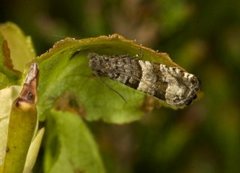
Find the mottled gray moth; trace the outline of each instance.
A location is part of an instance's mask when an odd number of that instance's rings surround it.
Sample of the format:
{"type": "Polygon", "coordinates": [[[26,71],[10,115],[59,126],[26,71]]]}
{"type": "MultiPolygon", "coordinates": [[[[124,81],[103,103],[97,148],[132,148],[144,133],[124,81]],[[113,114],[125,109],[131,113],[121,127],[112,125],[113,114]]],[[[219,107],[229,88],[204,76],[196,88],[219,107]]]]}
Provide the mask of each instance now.
{"type": "Polygon", "coordinates": [[[138,90],[148,94],[154,96],[172,106],[180,108],[190,104],[197,96],[197,92],[199,91],[200,87],[199,81],[197,77],[177,67],[168,66],[164,64],[141,60],[136,58],[131,57],[127,55],[115,55],[109,56],[105,55],[101,55],[94,53],[89,53],[89,65],[95,75],[109,78],[120,82],[130,87],[138,90]]]}

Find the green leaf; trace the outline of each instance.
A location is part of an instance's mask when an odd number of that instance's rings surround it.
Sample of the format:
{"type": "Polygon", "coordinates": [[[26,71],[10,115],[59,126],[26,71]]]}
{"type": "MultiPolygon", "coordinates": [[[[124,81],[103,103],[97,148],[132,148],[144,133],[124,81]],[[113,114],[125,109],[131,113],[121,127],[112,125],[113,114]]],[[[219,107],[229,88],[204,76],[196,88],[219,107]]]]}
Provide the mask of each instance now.
{"type": "Polygon", "coordinates": [[[14,101],[12,108],[9,121],[8,132],[7,151],[6,156],[4,162],[4,173],[22,173],[23,171],[26,159],[27,153],[33,137],[37,122],[37,116],[36,109],[33,107],[27,108],[26,111],[24,107],[24,109],[19,108],[15,102],[14,101]]]}
{"type": "Polygon", "coordinates": [[[23,173],[31,173],[35,163],[37,159],[38,154],[41,144],[44,133],[45,128],[41,128],[37,133],[30,146],[28,151],[26,160],[23,173]]]}
{"type": "Polygon", "coordinates": [[[10,85],[11,83],[6,75],[0,72],[0,89],[2,89],[10,85]]]}
{"type": "Polygon", "coordinates": [[[33,60],[34,57],[36,56],[32,45],[31,38],[24,35],[22,31],[15,24],[8,22],[9,23],[0,24],[0,89],[11,85],[18,84],[18,80],[21,76],[21,72],[23,72],[26,65],[28,63],[33,60]]]}
{"type": "Polygon", "coordinates": [[[19,78],[20,74],[19,72],[13,69],[12,61],[10,57],[10,50],[8,46],[8,43],[0,32],[0,72],[2,77],[0,78],[5,79],[0,81],[1,83],[2,88],[7,86],[10,80],[13,84],[13,81],[15,81],[19,78]]]}
{"type": "Polygon", "coordinates": [[[13,23],[8,22],[0,25],[0,45],[1,43],[0,57],[1,61],[0,62],[0,67],[5,66],[11,70],[14,71],[18,71],[23,72],[25,68],[26,64],[33,60],[33,59],[36,55],[33,47],[31,39],[29,36],[25,36],[21,29],[13,23]],[[10,52],[5,52],[8,51],[10,52]]]}
{"type": "Polygon", "coordinates": [[[46,130],[47,137],[46,138],[45,149],[44,168],[44,172],[51,173],[67,172],[68,173],[84,172],[89,173],[104,173],[105,171],[101,160],[98,151],[97,147],[88,129],[84,123],[81,118],[74,114],[68,112],[64,112],[52,110],[53,111],[49,112],[46,130]]]}
{"type": "Polygon", "coordinates": [[[2,171],[3,167],[3,163],[5,156],[6,152],[7,140],[8,129],[10,110],[11,112],[11,106],[13,101],[17,96],[20,91],[21,87],[19,86],[11,86],[11,87],[0,90],[0,101],[1,105],[0,114],[0,139],[1,143],[0,148],[0,172],[2,171]]]}
{"type": "Polygon", "coordinates": [[[4,162],[4,166],[3,173],[21,173],[23,172],[26,159],[29,148],[34,135],[34,133],[37,127],[37,119],[36,102],[37,94],[36,96],[38,73],[38,69],[36,63],[32,64],[24,83],[21,91],[15,101],[12,103],[10,116],[9,119],[8,131],[7,140],[7,147],[6,154],[4,162]]]}
{"type": "Polygon", "coordinates": [[[88,65],[88,53],[96,53],[106,55],[128,55],[133,57],[154,62],[163,63],[170,66],[175,66],[181,68],[170,59],[167,54],[156,52],[150,49],[137,44],[133,41],[128,40],[116,34],[108,37],[104,36],[80,40],[70,39],[69,38],[56,43],[50,51],[39,57],[38,60],[40,67],[39,92],[38,110],[40,115],[40,119],[45,120],[45,112],[53,107],[64,107],[56,100],[67,95],[66,103],[71,108],[71,104],[67,103],[74,100],[75,104],[74,109],[88,120],[97,120],[101,119],[107,122],[118,123],[122,123],[129,122],[140,119],[143,114],[141,108],[144,102],[145,94],[141,92],[128,87],[115,81],[109,79],[97,77],[93,75],[91,70],[88,65]]]}

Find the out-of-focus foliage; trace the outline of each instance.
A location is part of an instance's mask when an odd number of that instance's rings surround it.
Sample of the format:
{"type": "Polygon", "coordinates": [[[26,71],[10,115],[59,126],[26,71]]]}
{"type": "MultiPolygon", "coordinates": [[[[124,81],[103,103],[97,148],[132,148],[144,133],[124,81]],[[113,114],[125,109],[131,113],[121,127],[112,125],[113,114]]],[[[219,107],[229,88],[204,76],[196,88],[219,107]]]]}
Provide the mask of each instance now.
{"type": "Polygon", "coordinates": [[[36,56],[31,41],[30,37],[25,36],[22,32],[15,24],[8,22],[4,24],[0,24],[0,77],[0,89],[10,85],[11,84],[16,84],[19,78],[25,67],[26,63],[28,63],[36,56]]]}
{"type": "Polygon", "coordinates": [[[10,70],[14,70],[22,72],[24,70],[26,63],[30,62],[36,55],[32,44],[31,39],[29,36],[25,36],[19,28],[14,24],[9,22],[4,24],[0,25],[0,32],[5,42],[7,51],[9,52],[9,55],[6,55],[8,53],[5,53],[5,55],[4,60],[7,61],[5,65],[9,68],[13,68],[10,70]]]}
{"type": "Polygon", "coordinates": [[[33,36],[33,41],[39,54],[47,50],[56,41],[67,36],[71,36],[79,38],[106,34],[119,33],[131,39],[135,39],[146,46],[168,52],[175,61],[189,71],[199,76],[202,82],[203,98],[184,110],[176,111],[163,108],[154,110],[145,116],[143,120],[132,124],[119,126],[97,122],[89,123],[104,158],[104,163],[107,168],[107,172],[121,173],[146,172],[157,173],[161,172],[182,173],[198,173],[203,172],[216,173],[220,172],[229,173],[238,173],[240,169],[240,106],[239,95],[240,82],[239,78],[240,70],[240,1],[232,0],[212,0],[206,1],[196,0],[192,1],[182,0],[154,0],[150,1],[144,0],[91,0],[87,1],[75,0],[28,0],[2,0],[0,7],[0,22],[11,21],[16,22],[27,34],[33,36]]]}

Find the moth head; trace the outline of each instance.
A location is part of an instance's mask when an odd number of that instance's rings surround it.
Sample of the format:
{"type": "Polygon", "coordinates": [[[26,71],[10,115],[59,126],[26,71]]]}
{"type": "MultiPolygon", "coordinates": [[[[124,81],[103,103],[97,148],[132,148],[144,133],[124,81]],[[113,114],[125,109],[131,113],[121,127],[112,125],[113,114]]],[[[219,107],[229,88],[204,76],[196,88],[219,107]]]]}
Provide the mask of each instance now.
{"type": "Polygon", "coordinates": [[[200,88],[200,83],[198,79],[198,78],[193,75],[186,72],[184,72],[188,75],[185,74],[183,77],[177,76],[168,77],[171,79],[169,79],[165,95],[166,102],[169,104],[179,108],[184,107],[191,104],[193,100],[197,98],[197,94],[200,88]]]}

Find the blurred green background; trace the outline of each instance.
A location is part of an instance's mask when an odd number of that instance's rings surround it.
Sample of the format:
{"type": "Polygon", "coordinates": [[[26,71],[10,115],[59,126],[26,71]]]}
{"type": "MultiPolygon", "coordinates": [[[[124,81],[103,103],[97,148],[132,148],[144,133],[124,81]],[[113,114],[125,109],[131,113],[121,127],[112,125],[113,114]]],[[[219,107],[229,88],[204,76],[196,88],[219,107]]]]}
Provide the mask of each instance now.
{"type": "Polygon", "coordinates": [[[210,0],[206,1],[198,0],[189,1],[185,0],[88,0],[0,0],[0,22],[11,21],[19,25],[25,33],[32,36],[38,55],[48,50],[54,42],[66,37],[84,38],[88,37],[118,33],[130,39],[136,39],[138,43],[169,54],[173,60],[190,72],[196,74],[202,82],[203,97],[184,110],[175,111],[165,108],[157,108],[145,115],[141,121],[125,125],[113,125],[100,122],[88,122],[90,127],[99,146],[108,173],[234,173],[240,173],[240,167],[240,77],[240,1],[234,0],[210,0]]]}

